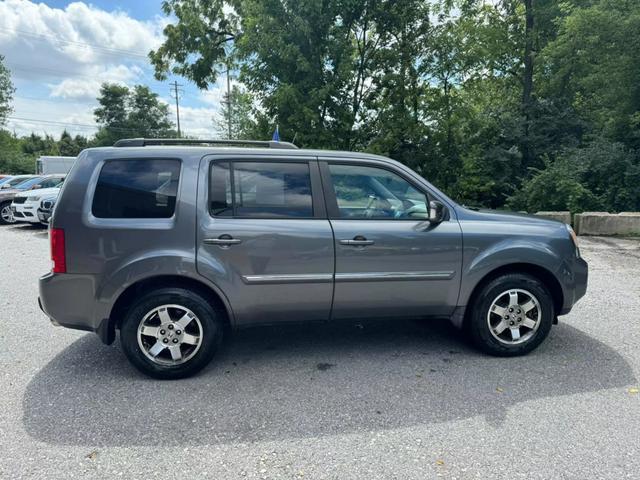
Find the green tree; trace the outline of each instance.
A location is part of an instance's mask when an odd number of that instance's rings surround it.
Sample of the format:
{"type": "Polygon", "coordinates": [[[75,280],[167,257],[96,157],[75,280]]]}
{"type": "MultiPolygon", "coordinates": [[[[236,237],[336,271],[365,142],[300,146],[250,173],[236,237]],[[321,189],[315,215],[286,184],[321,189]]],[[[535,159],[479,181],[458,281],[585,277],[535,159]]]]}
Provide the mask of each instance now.
{"type": "Polygon", "coordinates": [[[34,173],[35,167],[35,157],[25,154],[21,147],[21,140],[16,135],[5,130],[0,129],[0,172],[11,174],[15,174],[34,173]]]}
{"type": "Polygon", "coordinates": [[[172,124],[168,117],[168,105],[159,100],[158,95],[150,91],[148,87],[140,85],[134,86],[132,90],[125,86],[104,83],[101,88],[98,100],[100,107],[94,110],[96,121],[100,126],[93,143],[97,145],[111,145],[119,139],[130,137],[166,137],[175,135],[172,124]]]}
{"type": "Polygon", "coordinates": [[[560,24],[557,38],[547,46],[543,52],[547,67],[548,96],[568,98],[571,105],[586,123],[592,133],[605,136],[624,143],[634,148],[640,148],[640,83],[638,79],[640,60],[640,4],[635,1],[601,0],[583,8],[572,8],[560,24]]]}
{"type": "Polygon", "coordinates": [[[34,133],[31,133],[30,135],[21,139],[20,143],[22,152],[33,158],[43,155],[59,155],[58,143],[53,136],[46,134],[44,137],[34,133]]]}
{"type": "Polygon", "coordinates": [[[12,111],[11,103],[15,89],[12,83],[10,72],[4,64],[4,57],[0,54],[0,128],[6,123],[7,118],[12,111]]]}
{"type": "Polygon", "coordinates": [[[164,12],[178,19],[166,27],[164,44],[150,54],[158,79],[170,72],[187,77],[203,89],[214,83],[229,63],[240,72],[240,79],[253,99],[251,135],[266,137],[278,122],[283,137],[307,147],[361,149],[385,154],[413,167],[451,195],[467,203],[487,206],[537,209],[542,207],[640,209],[634,183],[640,139],[640,84],[636,79],[640,62],[640,3],[630,0],[500,0],[494,3],[483,0],[325,0],[165,0],[164,12]],[[594,179],[601,178],[599,164],[625,171],[612,176],[608,185],[594,179]]]}
{"type": "Polygon", "coordinates": [[[637,152],[629,149],[620,143],[600,138],[594,138],[583,147],[569,149],[564,152],[554,161],[547,161],[546,168],[534,171],[534,175],[521,190],[509,199],[509,206],[533,212],[541,210],[559,210],[568,209],[574,212],[589,210],[622,211],[637,210],[640,205],[640,157],[637,152]]]}
{"type": "Polygon", "coordinates": [[[61,135],[60,139],[58,142],[58,150],[60,155],[65,156],[77,156],[83,149],[87,147],[87,140],[84,136],[77,135],[73,138],[65,129],[61,135]]]}
{"type": "Polygon", "coordinates": [[[251,139],[256,132],[256,123],[253,117],[253,100],[251,94],[244,91],[235,84],[231,90],[230,95],[225,91],[220,112],[214,116],[213,120],[214,128],[220,138],[239,139],[251,139]]]}

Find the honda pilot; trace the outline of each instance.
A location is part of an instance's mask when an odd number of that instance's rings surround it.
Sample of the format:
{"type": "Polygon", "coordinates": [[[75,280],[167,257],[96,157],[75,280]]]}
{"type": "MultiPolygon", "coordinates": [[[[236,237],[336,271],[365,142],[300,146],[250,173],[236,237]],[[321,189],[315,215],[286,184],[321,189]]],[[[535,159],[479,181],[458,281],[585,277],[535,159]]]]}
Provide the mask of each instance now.
{"type": "Polygon", "coordinates": [[[195,373],[209,363],[229,328],[286,322],[332,322],[409,317],[445,317],[464,330],[479,349],[491,355],[512,356],[529,353],[546,338],[558,316],[566,314],[587,291],[587,264],[581,257],[575,234],[567,224],[531,216],[469,209],[459,205],[412,170],[389,158],[361,153],[299,149],[284,142],[129,139],[119,141],[112,147],[86,149],[79,156],[62,187],[50,223],[52,270],[39,281],[41,308],[55,325],[94,332],[108,345],[119,335],[124,353],[140,371],[157,378],[181,378],[195,373]]]}

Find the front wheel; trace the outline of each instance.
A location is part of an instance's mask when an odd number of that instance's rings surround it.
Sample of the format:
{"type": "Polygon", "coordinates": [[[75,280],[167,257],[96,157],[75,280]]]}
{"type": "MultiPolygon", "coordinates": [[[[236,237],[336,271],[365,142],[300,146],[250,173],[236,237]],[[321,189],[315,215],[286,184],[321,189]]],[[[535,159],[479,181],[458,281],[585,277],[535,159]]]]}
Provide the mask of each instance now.
{"type": "Polygon", "coordinates": [[[501,356],[513,356],[526,354],[536,348],[549,334],[555,313],[553,299],[544,284],[535,277],[524,274],[507,274],[488,282],[481,290],[471,306],[469,331],[473,342],[479,348],[489,354],[501,356]]]}
{"type": "Polygon", "coordinates": [[[15,223],[15,219],[11,207],[11,202],[7,202],[0,204],[0,224],[11,224],[15,223]]]}
{"type": "Polygon", "coordinates": [[[203,298],[194,292],[177,288],[164,288],[149,293],[133,304],[123,320],[120,333],[122,347],[126,355],[136,368],[152,377],[162,379],[176,379],[191,376],[206,366],[214,355],[222,340],[223,330],[220,312],[216,310],[203,298]]]}

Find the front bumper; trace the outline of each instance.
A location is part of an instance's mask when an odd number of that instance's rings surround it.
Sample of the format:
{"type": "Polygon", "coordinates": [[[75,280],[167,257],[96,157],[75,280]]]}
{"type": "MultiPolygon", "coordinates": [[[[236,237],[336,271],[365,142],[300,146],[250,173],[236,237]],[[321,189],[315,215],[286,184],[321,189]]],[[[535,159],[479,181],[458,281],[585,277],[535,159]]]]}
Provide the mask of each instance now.
{"type": "Polygon", "coordinates": [[[26,203],[20,204],[15,204],[15,203],[11,205],[12,210],[15,220],[19,222],[40,223],[37,213],[37,208],[35,204],[26,203]]]}
{"type": "Polygon", "coordinates": [[[569,313],[574,305],[586,294],[588,283],[588,264],[583,258],[575,258],[565,277],[564,303],[559,315],[564,315],[569,313]]]}
{"type": "Polygon", "coordinates": [[[48,224],[52,214],[52,210],[45,210],[41,208],[40,207],[37,211],[37,215],[39,222],[44,224],[48,224]]]}

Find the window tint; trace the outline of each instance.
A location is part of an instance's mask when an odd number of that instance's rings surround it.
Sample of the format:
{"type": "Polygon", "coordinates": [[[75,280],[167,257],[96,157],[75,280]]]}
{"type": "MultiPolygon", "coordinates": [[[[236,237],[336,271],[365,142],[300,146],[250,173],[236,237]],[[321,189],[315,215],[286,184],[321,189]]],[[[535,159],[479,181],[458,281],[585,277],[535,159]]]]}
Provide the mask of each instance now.
{"type": "Polygon", "coordinates": [[[344,165],[329,165],[330,171],[339,212],[341,218],[399,219],[426,219],[428,216],[426,195],[413,187],[410,183],[394,173],[384,169],[372,167],[344,165]]]}
{"type": "Polygon", "coordinates": [[[137,160],[112,160],[105,163],[101,170],[94,196],[92,209],[93,215],[99,218],[169,218],[174,214],[180,167],[180,160],[139,159],[137,160]]]}
{"type": "Polygon", "coordinates": [[[231,169],[229,163],[216,163],[211,168],[211,213],[218,216],[232,215],[239,217],[313,217],[313,210],[309,167],[307,163],[232,162],[231,169]]]}

